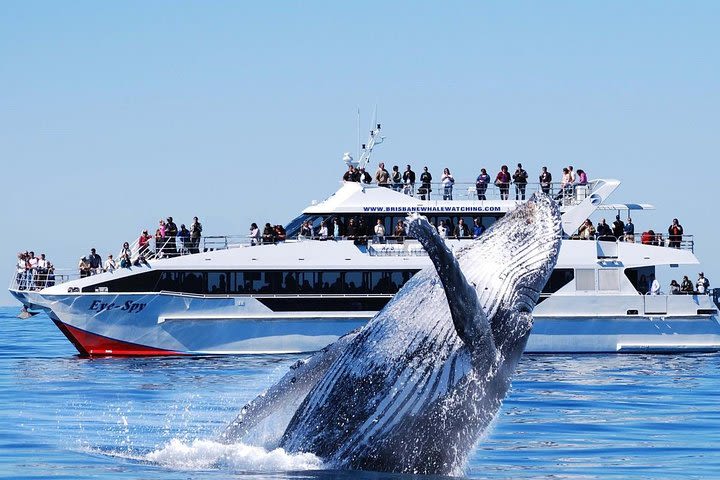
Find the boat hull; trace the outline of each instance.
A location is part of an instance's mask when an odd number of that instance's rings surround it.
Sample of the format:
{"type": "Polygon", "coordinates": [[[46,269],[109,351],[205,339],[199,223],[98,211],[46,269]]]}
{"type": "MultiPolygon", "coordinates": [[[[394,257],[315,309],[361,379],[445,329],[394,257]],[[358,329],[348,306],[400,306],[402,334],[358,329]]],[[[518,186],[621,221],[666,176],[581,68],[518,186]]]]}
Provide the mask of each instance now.
{"type": "MultiPolygon", "coordinates": [[[[312,352],[321,349],[344,334],[362,326],[374,315],[376,311],[272,311],[254,297],[229,297],[213,298],[166,294],[131,295],[87,294],[57,296],[31,292],[17,292],[16,297],[32,309],[45,311],[81,354],[92,356],[272,354],[312,352]]],[[[540,314],[535,315],[533,330],[526,348],[526,353],[656,353],[720,351],[720,325],[716,314],[696,315],[583,315],[569,316],[540,314]]],[[[707,296],[699,298],[688,297],[687,301],[706,302],[707,296]]]]}

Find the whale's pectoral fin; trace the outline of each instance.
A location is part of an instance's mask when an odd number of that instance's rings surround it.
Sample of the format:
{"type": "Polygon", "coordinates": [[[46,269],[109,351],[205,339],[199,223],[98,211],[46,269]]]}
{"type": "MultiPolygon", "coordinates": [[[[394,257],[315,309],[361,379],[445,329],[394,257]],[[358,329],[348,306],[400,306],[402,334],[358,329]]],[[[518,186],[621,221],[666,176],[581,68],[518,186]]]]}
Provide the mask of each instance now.
{"type": "Polygon", "coordinates": [[[459,266],[457,260],[433,226],[428,222],[426,218],[419,215],[412,215],[408,217],[410,235],[414,237],[423,245],[434,265],[444,288],[454,325],[458,335],[468,347],[474,350],[480,349],[489,353],[495,351],[495,346],[489,322],[479,302],[476,291],[467,281],[459,266]]]}
{"type": "Polygon", "coordinates": [[[345,335],[332,344],[307,359],[295,363],[287,374],[282,377],[275,385],[245,405],[237,416],[220,435],[219,442],[227,444],[238,441],[250,433],[258,424],[270,416],[274,415],[292,405],[299,406],[313,387],[324,375],[336,359],[341,355],[345,348],[357,335],[357,330],[345,335]]]}

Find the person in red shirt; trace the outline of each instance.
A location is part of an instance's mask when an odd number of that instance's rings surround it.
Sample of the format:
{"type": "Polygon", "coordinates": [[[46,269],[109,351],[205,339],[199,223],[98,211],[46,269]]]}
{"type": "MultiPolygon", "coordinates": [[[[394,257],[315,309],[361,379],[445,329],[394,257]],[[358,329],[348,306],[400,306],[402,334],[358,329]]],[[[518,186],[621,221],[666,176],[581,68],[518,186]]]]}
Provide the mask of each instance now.
{"type": "Polygon", "coordinates": [[[676,217],[668,229],[668,237],[669,241],[668,246],[672,248],[680,248],[682,239],[683,231],[683,227],[679,223],[678,219],[676,217]]]}

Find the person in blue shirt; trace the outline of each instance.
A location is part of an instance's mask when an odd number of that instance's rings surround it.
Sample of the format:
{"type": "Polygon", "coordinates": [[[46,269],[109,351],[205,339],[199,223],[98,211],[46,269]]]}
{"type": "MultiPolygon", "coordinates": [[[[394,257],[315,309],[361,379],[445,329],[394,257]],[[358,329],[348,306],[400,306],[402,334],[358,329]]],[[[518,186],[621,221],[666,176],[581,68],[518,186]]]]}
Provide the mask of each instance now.
{"type": "Polygon", "coordinates": [[[490,177],[487,173],[485,168],[482,168],[480,174],[476,180],[476,188],[478,200],[486,200],[486,195],[485,195],[488,185],[490,181],[490,177]]]}
{"type": "Polygon", "coordinates": [[[633,242],[635,241],[634,236],[635,232],[634,231],[634,225],[630,217],[628,217],[623,229],[625,237],[625,241],[628,242],[633,242]]]}
{"type": "Polygon", "coordinates": [[[484,233],[485,229],[485,227],[480,223],[480,219],[475,217],[474,221],[474,225],[472,231],[473,239],[476,239],[484,233]]]}

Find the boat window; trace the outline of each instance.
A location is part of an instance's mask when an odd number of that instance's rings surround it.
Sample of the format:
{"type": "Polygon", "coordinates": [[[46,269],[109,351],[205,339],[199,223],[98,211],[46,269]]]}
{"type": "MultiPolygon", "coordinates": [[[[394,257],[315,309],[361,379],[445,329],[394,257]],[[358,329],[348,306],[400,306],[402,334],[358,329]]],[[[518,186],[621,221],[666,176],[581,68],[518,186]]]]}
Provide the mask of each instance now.
{"type": "Polygon", "coordinates": [[[322,284],[322,293],[342,293],[342,286],[341,273],[336,271],[324,271],[319,273],[319,283],[322,284]]]}
{"type": "Polygon", "coordinates": [[[625,275],[630,281],[637,291],[642,294],[646,294],[649,290],[649,283],[651,278],[654,278],[655,274],[655,266],[647,266],[649,267],[631,268],[627,268],[625,271],[625,275]]]}
{"type": "Polygon", "coordinates": [[[576,290],[583,291],[595,291],[595,269],[575,269],[576,285],[576,290]]]}
{"type": "Polygon", "coordinates": [[[598,290],[603,291],[615,291],[619,290],[619,269],[614,268],[610,269],[602,269],[598,270],[598,290]]]}
{"type": "Polygon", "coordinates": [[[363,273],[360,271],[350,271],[344,273],[344,293],[366,293],[364,286],[363,277],[363,273]]]}
{"type": "Polygon", "coordinates": [[[486,228],[490,227],[493,224],[503,216],[501,215],[482,215],[481,217],[482,221],[482,225],[486,228]]]}
{"type": "Polygon", "coordinates": [[[206,291],[211,294],[226,294],[228,291],[227,272],[207,272],[207,287],[206,291]]]}
{"type": "Polygon", "coordinates": [[[556,292],[569,283],[574,279],[574,269],[562,269],[558,268],[553,271],[548,281],[544,287],[542,291],[543,294],[551,294],[556,292]]]}
{"type": "Polygon", "coordinates": [[[416,270],[376,271],[358,271],[253,271],[236,272],[214,271],[160,271],[146,272],[104,282],[83,288],[83,292],[155,292],[164,291],[182,293],[220,295],[233,294],[305,294],[309,293],[322,294],[393,294],[418,271],[416,270]]]}

